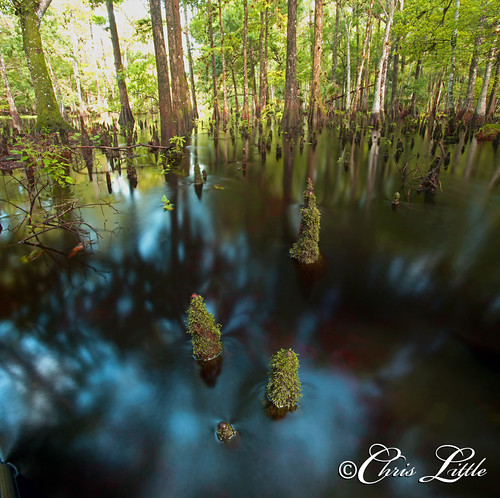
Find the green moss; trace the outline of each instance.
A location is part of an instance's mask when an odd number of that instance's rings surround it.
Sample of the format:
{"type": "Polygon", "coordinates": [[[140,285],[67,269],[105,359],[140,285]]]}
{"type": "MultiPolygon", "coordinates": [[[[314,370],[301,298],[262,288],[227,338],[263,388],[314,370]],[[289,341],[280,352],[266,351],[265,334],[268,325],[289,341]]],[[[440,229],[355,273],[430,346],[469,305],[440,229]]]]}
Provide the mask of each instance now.
{"type": "Polygon", "coordinates": [[[236,432],[232,426],[228,422],[222,421],[217,426],[217,436],[219,440],[224,441],[228,441],[233,438],[236,434],[236,432]]]}
{"type": "Polygon", "coordinates": [[[304,206],[301,210],[301,222],[298,235],[298,240],[295,242],[290,250],[291,257],[301,263],[309,264],[317,262],[320,255],[318,243],[319,243],[320,223],[320,213],[316,206],[316,197],[311,179],[308,179],[306,188],[303,194],[304,206]]]}
{"type": "Polygon", "coordinates": [[[280,349],[276,354],[272,356],[269,366],[270,368],[269,379],[266,390],[267,398],[274,408],[284,411],[292,411],[296,409],[301,395],[301,384],[298,373],[299,365],[298,355],[291,349],[280,349]]]}
{"type": "Polygon", "coordinates": [[[194,184],[197,185],[203,185],[204,183],[203,177],[202,176],[201,169],[199,163],[197,163],[195,164],[194,173],[194,184]]]}
{"type": "Polygon", "coordinates": [[[187,333],[192,336],[193,354],[196,359],[201,360],[209,360],[214,358],[222,352],[223,347],[221,341],[220,324],[216,324],[213,315],[207,311],[202,297],[196,294],[192,294],[189,308],[187,311],[187,333]]]}

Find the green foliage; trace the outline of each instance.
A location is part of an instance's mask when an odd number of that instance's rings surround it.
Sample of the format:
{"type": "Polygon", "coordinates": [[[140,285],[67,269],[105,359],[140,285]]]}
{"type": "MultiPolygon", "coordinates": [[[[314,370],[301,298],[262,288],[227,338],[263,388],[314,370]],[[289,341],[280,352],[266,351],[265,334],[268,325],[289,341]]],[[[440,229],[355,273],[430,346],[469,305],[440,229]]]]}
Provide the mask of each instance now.
{"type": "Polygon", "coordinates": [[[177,154],[178,154],[182,153],[184,145],[186,141],[185,137],[176,135],[172,137],[168,140],[173,147],[172,151],[177,154]]]}
{"type": "Polygon", "coordinates": [[[306,188],[303,194],[304,205],[301,211],[301,222],[299,230],[298,239],[293,245],[290,251],[291,257],[301,263],[308,264],[314,263],[318,261],[320,255],[318,243],[319,243],[320,225],[320,213],[316,206],[316,198],[311,180],[308,179],[306,188]]]}
{"type": "Polygon", "coordinates": [[[171,203],[165,195],[163,195],[161,199],[161,201],[164,203],[163,207],[164,211],[170,211],[174,209],[174,204],[171,203]]]}
{"type": "Polygon", "coordinates": [[[187,333],[191,335],[192,339],[193,353],[194,357],[199,360],[209,360],[218,356],[222,351],[223,347],[221,341],[220,324],[216,324],[213,315],[207,311],[202,297],[194,293],[191,297],[189,309],[187,311],[187,333]]]}
{"type": "Polygon", "coordinates": [[[61,186],[66,186],[75,182],[68,173],[69,167],[68,161],[65,156],[69,156],[70,150],[68,147],[60,145],[53,145],[47,146],[26,140],[21,140],[16,147],[20,151],[21,160],[30,168],[36,169],[36,172],[46,176],[55,183],[61,186]]]}
{"type": "Polygon", "coordinates": [[[301,395],[301,382],[298,374],[299,362],[297,354],[291,349],[280,349],[272,357],[269,364],[270,371],[269,374],[269,380],[266,389],[267,397],[269,401],[275,408],[287,411],[292,411],[297,408],[301,395]]]}

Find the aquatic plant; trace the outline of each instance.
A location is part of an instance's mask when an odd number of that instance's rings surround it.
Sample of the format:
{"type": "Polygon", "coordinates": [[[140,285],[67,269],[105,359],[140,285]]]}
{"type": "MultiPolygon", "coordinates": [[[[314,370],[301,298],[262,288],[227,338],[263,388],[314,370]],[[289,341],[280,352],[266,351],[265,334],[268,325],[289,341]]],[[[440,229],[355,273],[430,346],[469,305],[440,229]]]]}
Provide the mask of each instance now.
{"type": "Polygon", "coordinates": [[[301,384],[298,373],[299,365],[298,355],[291,349],[280,349],[272,356],[269,365],[270,369],[269,376],[269,380],[266,389],[266,395],[270,405],[268,412],[271,415],[283,415],[289,411],[293,411],[297,408],[299,400],[301,396],[301,384]]]}
{"type": "Polygon", "coordinates": [[[302,263],[308,264],[317,262],[320,255],[318,243],[319,243],[320,221],[320,213],[316,206],[316,197],[311,179],[308,179],[306,188],[303,194],[304,205],[301,211],[301,221],[297,240],[289,251],[292,258],[302,263]]]}
{"type": "Polygon", "coordinates": [[[217,429],[216,431],[218,439],[225,442],[228,441],[234,437],[237,433],[232,426],[228,422],[222,421],[217,425],[217,429]]]}
{"type": "Polygon", "coordinates": [[[192,336],[193,354],[196,359],[201,360],[210,360],[218,356],[222,351],[223,347],[221,341],[220,324],[216,324],[213,315],[207,311],[203,298],[197,294],[192,294],[189,308],[187,311],[187,333],[192,336]]]}

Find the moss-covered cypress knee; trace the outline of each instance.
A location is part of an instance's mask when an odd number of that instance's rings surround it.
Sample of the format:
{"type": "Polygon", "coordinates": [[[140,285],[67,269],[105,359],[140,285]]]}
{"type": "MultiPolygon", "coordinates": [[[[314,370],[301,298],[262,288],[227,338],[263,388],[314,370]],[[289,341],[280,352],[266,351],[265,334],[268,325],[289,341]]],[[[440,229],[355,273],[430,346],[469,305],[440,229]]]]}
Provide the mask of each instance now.
{"type": "Polygon", "coordinates": [[[194,184],[197,185],[203,185],[204,183],[204,179],[202,175],[201,169],[199,163],[195,163],[194,172],[194,184]]]}
{"type": "Polygon", "coordinates": [[[301,384],[298,373],[299,365],[298,355],[291,349],[280,349],[271,359],[269,364],[270,368],[269,379],[266,390],[267,398],[271,406],[268,412],[272,415],[283,415],[289,411],[293,411],[297,408],[299,400],[301,396],[301,384]]]}
{"type": "Polygon", "coordinates": [[[303,194],[304,206],[301,210],[301,222],[298,235],[298,240],[295,242],[290,250],[291,257],[301,263],[309,264],[317,262],[320,256],[319,247],[320,217],[320,213],[316,205],[316,197],[311,179],[308,179],[306,188],[303,194]]]}
{"type": "Polygon", "coordinates": [[[193,354],[196,359],[201,360],[209,360],[218,356],[222,351],[223,347],[221,341],[220,324],[216,324],[213,315],[207,311],[203,299],[200,295],[192,294],[189,308],[187,311],[187,333],[192,336],[193,354]]]}
{"type": "Polygon", "coordinates": [[[224,441],[228,441],[233,438],[236,434],[236,432],[232,426],[228,422],[222,421],[217,426],[217,436],[219,440],[224,441]]]}

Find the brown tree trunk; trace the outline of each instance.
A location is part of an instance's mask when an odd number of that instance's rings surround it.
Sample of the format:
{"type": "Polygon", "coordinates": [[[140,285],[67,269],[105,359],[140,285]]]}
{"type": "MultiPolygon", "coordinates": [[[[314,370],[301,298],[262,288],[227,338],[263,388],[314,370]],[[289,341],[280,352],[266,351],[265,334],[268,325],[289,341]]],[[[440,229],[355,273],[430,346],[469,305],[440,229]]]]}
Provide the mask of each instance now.
{"type": "Polygon", "coordinates": [[[207,0],[207,7],[208,25],[209,39],[211,51],[212,75],[213,96],[214,100],[213,107],[213,118],[218,125],[220,117],[220,111],[218,95],[216,69],[215,50],[212,21],[212,7],[211,0],[207,0]]]}
{"type": "Polygon", "coordinates": [[[300,114],[300,105],[298,93],[298,87],[296,71],[297,69],[297,47],[296,43],[297,21],[297,0],[288,0],[287,42],[285,93],[284,112],[283,111],[282,126],[283,130],[288,133],[297,131],[300,127],[301,123],[300,114]]]}
{"type": "Polygon", "coordinates": [[[192,111],[186,75],[184,67],[179,6],[179,0],[165,0],[167,30],[171,77],[172,107],[174,118],[174,123],[177,135],[181,136],[185,136],[190,133],[192,126],[192,111]]]}
{"type": "Polygon", "coordinates": [[[231,66],[231,70],[233,85],[234,90],[235,106],[235,111],[237,115],[239,113],[239,109],[238,92],[236,80],[234,70],[234,61],[233,59],[231,66]]]}
{"type": "Polygon", "coordinates": [[[11,117],[13,127],[18,133],[22,133],[22,122],[16,106],[14,98],[12,94],[7,75],[5,64],[2,53],[0,51],[0,72],[2,76],[5,85],[6,93],[7,98],[9,106],[9,113],[11,117]]]}
{"type": "Polygon", "coordinates": [[[267,59],[268,25],[268,8],[266,5],[266,9],[261,11],[260,14],[261,26],[259,40],[259,60],[260,62],[259,101],[257,117],[260,118],[261,114],[264,110],[266,105],[267,89],[267,59]]]}
{"type": "MultiPolygon", "coordinates": [[[[363,73],[365,64],[369,56],[369,43],[371,31],[372,15],[372,11],[374,0],[370,0],[370,4],[366,28],[364,41],[362,51],[361,60],[358,68],[357,75],[354,98],[352,106],[352,113],[354,114],[357,112],[363,73]]],[[[368,71],[368,68],[365,70],[368,71]]]]}
{"type": "Polygon", "coordinates": [[[118,34],[114,12],[113,4],[113,0],[106,0],[111,40],[113,49],[114,61],[119,92],[119,96],[121,105],[121,110],[119,118],[119,124],[126,127],[133,125],[134,120],[130,106],[126,85],[122,61],[118,34]]]}
{"type": "Polygon", "coordinates": [[[218,3],[219,11],[219,17],[221,40],[221,48],[222,70],[222,75],[223,97],[223,110],[222,114],[223,126],[225,130],[228,120],[228,98],[227,94],[226,71],[226,65],[224,47],[224,27],[222,15],[222,9],[221,5],[223,0],[219,0],[219,5],[218,3]]]}
{"type": "Polygon", "coordinates": [[[174,135],[174,131],[172,119],[172,104],[170,90],[170,84],[168,70],[168,62],[164,37],[162,16],[161,9],[161,0],[149,0],[155,53],[156,64],[158,85],[159,110],[160,120],[160,142],[163,147],[169,145],[169,139],[174,135]]]}
{"type": "Polygon", "coordinates": [[[242,114],[240,118],[248,123],[249,119],[249,91],[248,82],[247,59],[247,41],[248,19],[248,9],[247,0],[244,0],[244,19],[243,42],[243,61],[244,83],[244,100],[242,114]]]}
{"type": "Polygon", "coordinates": [[[474,121],[479,125],[483,124],[486,118],[487,102],[487,94],[493,66],[495,59],[497,37],[495,39],[490,50],[489,56],[486,62],[485,72],[483,78],[483,82],[481,90],[476,107],[474,115],[474,121]]]}
{"type": "Polygon", "coordinates": [[[496,69],[493,86],[490,94],[487,115],[487,117],[490,118],[492,117],[495,111],[497,102],[497,96],[500,79],[500,50],[497,51],[496,69]]]}
{"type": "MultiPolygon", "coordinates": [[[[412,94],[411,113],[414,116],[418,115],[417,114],[417,93],[415,90],[412,94]]],[[[415,73],[415,82],[417,82],[420,76],[421,66],[421,58],[419,58],[417,62],[415,73]]]]}
{"type": "Polygon", "coordinates": [[[322,43],[323,15],[323,0],[315,0],[315,13],[314,32],[313,55],[313,61],[309,110],[308,123],[311,128],[315,128],[322,119],[321,86],[321,65],[322,43]]]}
{"type": "Polygon", "coordinates": [[[184,0],[184,13],[185,31],[187,50],[188,61],[190,74],[190,81],[192,98],[193,112],[193,118],[198,120],[198,114],[196,94],[194,75],[193,60],[192,56],[191,43],[189,33],[189,28],[187,12],[187,4],[186,0],[184,0]]]}

